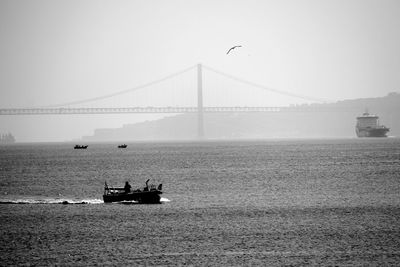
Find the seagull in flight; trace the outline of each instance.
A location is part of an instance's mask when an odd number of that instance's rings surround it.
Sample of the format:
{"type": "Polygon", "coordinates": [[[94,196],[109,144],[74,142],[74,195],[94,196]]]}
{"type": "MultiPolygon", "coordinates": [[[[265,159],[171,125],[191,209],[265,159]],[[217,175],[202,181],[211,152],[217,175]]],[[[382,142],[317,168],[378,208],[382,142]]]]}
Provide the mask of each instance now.
{"type": "Polygon", "coordinates": [[[243,47],[240,45],[236,45],[238,46],[234,46],[230,48],[226,54],[229,54],[231,50],[236,49],[234,48],[243,47]]]}

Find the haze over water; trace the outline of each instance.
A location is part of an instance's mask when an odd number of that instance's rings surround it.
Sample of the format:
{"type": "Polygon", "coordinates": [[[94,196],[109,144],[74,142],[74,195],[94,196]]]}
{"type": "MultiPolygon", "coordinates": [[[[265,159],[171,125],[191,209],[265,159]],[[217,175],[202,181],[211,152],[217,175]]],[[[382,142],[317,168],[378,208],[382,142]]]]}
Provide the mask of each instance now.
{"type": "Polygon", "coordinates": [[[74,150],[70,144],[45,144],[0,146],[0,236],[0,259],[3,265],[91,265],[95,264],[168,265],[190,264],[197,265],[387,265],[395,266],[400,260],[400,196],[400,140],[396,138],[379,139],[278,140],[243,142],[159,143],[129,143],[127,149],[117,149],[115,144],[90,144],[88,150],[74,150]],[[135,205],[105,204],[101,202],[104,182],[120,187],[127,180],[135,187],[141,187],[148,178],[154,183],[163,183],[163,200],[170,200],[160,205],[135,205]],[[64,201],[71,203],[90,203],[79,205],[60,205],[64,201]]]}
{"type": "MultiPolygon", "coordinates": [[[[156,86],[118,97],[83,104],[85,99],[94,99],[150,83],[199,63],[235,77],[272,89],[254,95],[253,86],[234,83],[205,71],[204,92],[204,106],[224,106],[227,99],[232,98],[232,106],[285,106],[319,101],[334,102],[339,100],[387,96],[388,92],[398,92],[400,81],[400,2],[396,0],[356,0],[348,1],[326,0],[263,0],[246,0],[192,1],[172,0],[162,1],[116,0],[111,2],[102,0],[66,1],[41,0],[29,1],[1,0],[0,5],[0,109],[53,106],[62,108],[156,106],[192,106],[197,103],[196,92],[196,73],[188,73],[156,86]],[[242,46],[227,54],[228,49],[237,45],[242,46]],[[299,95],[307,98],[291,97],[287,95],[299,95]],[[284,91],[290,94],[279,94],[275,91],[284,91]],[[69,105],[64,103],[82,103],[78,105],[69,105]]],[[[0,116],[0,133],[12,133],[18,142],[59,142],[76,139],[92,134],[95,129],[121,127],[126,124],[158,119],[166,114],[88,115],[0,116]]]]}

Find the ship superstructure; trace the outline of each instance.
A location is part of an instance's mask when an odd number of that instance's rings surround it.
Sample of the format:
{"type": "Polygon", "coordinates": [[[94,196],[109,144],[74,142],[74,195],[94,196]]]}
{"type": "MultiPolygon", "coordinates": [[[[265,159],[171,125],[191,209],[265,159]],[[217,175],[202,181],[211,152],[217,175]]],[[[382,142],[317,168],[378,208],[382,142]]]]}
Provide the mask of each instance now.
{"type": "Polygon", "coordinates": [[[389,130],[389,128],[379,124],[379,117],[376,115],[369,114],[367,110],[362,116],[357,117],[356,132],[357,136],[360,137],[387,137],[387,135],[386,135],[389,130]]]}

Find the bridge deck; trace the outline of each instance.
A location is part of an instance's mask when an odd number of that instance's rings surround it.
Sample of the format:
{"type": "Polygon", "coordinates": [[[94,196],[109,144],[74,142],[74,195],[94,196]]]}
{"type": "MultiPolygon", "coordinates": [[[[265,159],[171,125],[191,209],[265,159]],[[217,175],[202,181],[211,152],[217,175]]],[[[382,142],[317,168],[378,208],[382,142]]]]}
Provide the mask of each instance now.
{"type": "MultiPolygon", "coordinates": [[[[198,113],[198,107],[127,107],[125,108],[22,108],[0,109],[0,115],[41,115],[58,114],[56,115],[65,114],[111,114],[134,113],[198,113]]],[[[277,112],[282,111],[282,107],[203,107],[202,110],[206,113],[237,112],[277,112]]]]}

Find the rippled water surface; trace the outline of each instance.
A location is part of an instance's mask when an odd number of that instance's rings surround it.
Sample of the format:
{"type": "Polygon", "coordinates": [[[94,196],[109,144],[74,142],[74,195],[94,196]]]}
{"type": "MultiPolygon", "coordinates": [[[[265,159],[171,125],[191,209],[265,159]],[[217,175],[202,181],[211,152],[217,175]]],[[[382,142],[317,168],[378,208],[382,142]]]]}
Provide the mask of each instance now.
{"type": "Polygon", "coordinates": [[[128,144],[128,149],[117,149],[115,144],[89,144],[88,150],[74,150],[72,144],[45,144],[0,146],[0,265],[183,265],[363,265],[399,265],[400,259],[400,138],[381,139],[301,140],[238,142],[166,143],[149,144],[141,143],[128,144]],[[148,178],[155,184],[163,183],[163,205],[130,205],[101,203],[104,181],[113,186],[122,186],[126,180],[134,186],[141,187],[148,178]]]}

